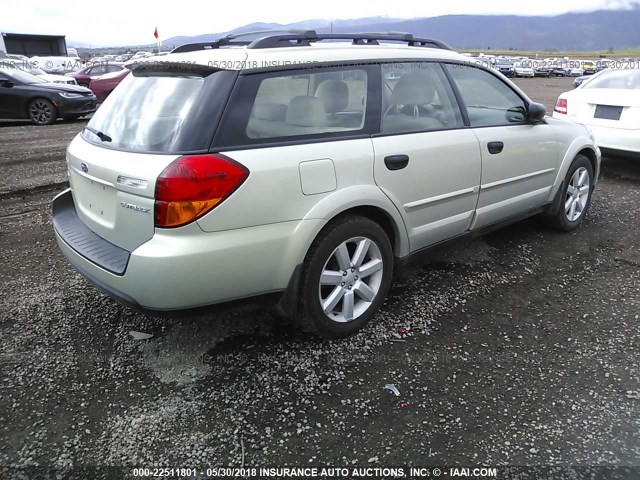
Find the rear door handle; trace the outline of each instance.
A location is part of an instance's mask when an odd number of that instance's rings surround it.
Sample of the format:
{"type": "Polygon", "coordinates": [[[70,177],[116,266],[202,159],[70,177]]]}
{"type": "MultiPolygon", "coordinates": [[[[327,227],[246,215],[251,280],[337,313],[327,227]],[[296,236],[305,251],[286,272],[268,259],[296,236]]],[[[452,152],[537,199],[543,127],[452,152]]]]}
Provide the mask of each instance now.
{"type": "Polygon", "coordinates": [[[504,147],[504,143],[499,141],[492,141],[494,142],[489,142],[487,145],[489,153],[492,154],[497,154],[501,153],[504,147]]]}
{"type": "Polygon", "coordinates": [[[408,165],[409,161],[409,156],[404,154],[399,155],[395,155],[384,157],[384,162],[387,168],[392,171],[399,170],[404,168],[408,165]]]}

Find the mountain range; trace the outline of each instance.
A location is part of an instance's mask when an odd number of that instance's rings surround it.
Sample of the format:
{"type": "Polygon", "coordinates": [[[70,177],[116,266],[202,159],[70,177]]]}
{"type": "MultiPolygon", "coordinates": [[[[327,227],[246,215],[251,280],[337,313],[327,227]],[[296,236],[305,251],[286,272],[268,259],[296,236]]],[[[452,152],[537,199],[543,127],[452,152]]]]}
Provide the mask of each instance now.
{"type": "Polygon", "coordinates": [[[584,13],[571,13],[555,16],[477,15],[448,15],[430,18],[398,19],[383,17],[374,17],[330,22],[322,19],[315,19],[283,25],[274,23],[252,23],[230,31],[187,36],[177,36],[163,40],[163,46],[172,48],[188,43],[211,41],[227,34],[266,30],[312,29],[322,33],[367,32],[408,32],[416,36],[438,39],[459,50],[474,49],[573,51],[617,50],[640,47],[640,9],[637,5],[633,10],[602,10],[584,13]]]}

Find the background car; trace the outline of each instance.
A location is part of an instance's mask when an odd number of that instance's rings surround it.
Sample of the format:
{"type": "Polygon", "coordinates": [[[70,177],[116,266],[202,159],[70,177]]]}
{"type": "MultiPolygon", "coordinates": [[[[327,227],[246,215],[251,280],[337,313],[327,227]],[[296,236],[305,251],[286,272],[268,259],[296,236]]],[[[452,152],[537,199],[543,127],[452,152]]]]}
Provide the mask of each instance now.
{"type": "Polygon", "coordinates": [[[70,78],[63,75],[49,74],[40,68],[34,66],[28,62],[12,62],[9,64],[4,63],[8,68],[12,67],[31,74],[36,76],[43,80],[53,83],[58,83],[75,85],[77,84],[74,78],[70,78]]]}
{"type": "Polygon", "coordinates": [[[80,86],[64,84],[56,84],[44,81],[38,77],[17,69],[0,69],[0,118],[15,119],[29,119],[36,125],[46,125],[55,122],[59,116],[67,120],[72,120],[94,112],[96,108],[96,98],[90,90],[80,86]]]}
{"type": "Polygon", "coordinates": [[[551,75],[552,67],[549,66],[543,63],[539,63],[534,65],[534,76],[539,77],[550,77],[551,75]]]}
{"type": "Polygon", "coordinates": [[[88,66],[76,72],[65,74],[68,76],[73,77],[78,84],[84,86],[89,87],[90,82],[92,77],[98,77],[109,73],[118,72],[125,68],[123,64],[107,62],[105,63],[99,63],[88,66]]]}
{"type": "Polygon", "coordinates": [[[534,78],[535,74],[534,70],[530,62],[515,62],[513,66],[514,68],[514,72],[516,77],[527,77],[534,78]]]}
{"type": "Polygon", "coordinates": [[[30,61],[33,65],[40,68],[48,73],[61,74],[79,70],[83,65],[81,60],[77,58],[62,56],[35,56],[30,58],[30,61]]]}
{"type": "Polygon", "coordinates": [[[561,94],[557,101],[553,116],[559,118],[567,118],[589,127],[595,136],[596,142],[603,150],[615,153],[627,153],[640,154],[640,69],[629,69],[625,70],[609,69],[598,73],[574,90],[561,94]]]}
{"type": "Polygon", "coordinates": [[[118,55],[115,59],[116,62],[125,62],[129,60],[130,60],[133,55],[131,54],[121,54],[123,55],[118,55]]]}
{"type": "Polygon", "coordinates": [[[585,72],[583,68],[579,67],[572,67],[569,69],[569,73],[568,76],[574,77],[578,77],[586,75],[585,74],[585,72]]]}
{"type": "Polygon", "coordinates": [[[91,77],[89,87],[96,96],[98,104],[99,103],[103,102],[107,97],[131,71],[127,67],[119,70],[96,77],[91,77]]]}
{"type": "Polygon", "coordinates": [[[512,61],[508,59],[496,59],[495,69],[504,75],[511,78],[515,76],[514,66],[512,61]]]}

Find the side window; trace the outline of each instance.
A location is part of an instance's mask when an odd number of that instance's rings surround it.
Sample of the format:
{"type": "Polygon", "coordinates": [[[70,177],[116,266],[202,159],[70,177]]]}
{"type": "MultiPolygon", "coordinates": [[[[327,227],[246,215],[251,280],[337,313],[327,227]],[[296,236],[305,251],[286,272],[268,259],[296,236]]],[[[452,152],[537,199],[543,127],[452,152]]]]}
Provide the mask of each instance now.
{"type": "Polygon", "coordinates": [[[491,73],[471,65],[447,65],[447,69],[457,86],[459,90],[468,113],[470,123],[472,127],[498,126],[513,124],[522,124],[527,123],[526,104],[511,88],[491,73]]]}
{"type": "Polygon", "coordinates": [[[108,72],[110,73],[118,71],[122,70],[121,69],[120,67],[112,65],[108,67],[108,72]]]}
{"type": "Polygon", "coordinates": [[[259,80],[248,119],[244,121],[246,136],[250,139],[273,139],[304,135],[317,135],[340,132],[354,132],[364,128],[367,85],[367,75],[365,70],[357,69],[341,69],[330,71],[317,71],[313,73],[270,75],[259,80]]]}
{"type": "Polygon", "coordinates": [[[97,67],[93,67],[91,74],[93,76],[98,76],[107,73],[107,70],[105,66],[95,66],[97,67]]]}
{"type": "Polygon", "coordinates": [[[399,62],[382,65],[382,92],[383,96],[381,129],[381,133],[401,133],[458,128],[464,126],[461,114],[450,86],[440,64],[431,62],[399,62]]]}

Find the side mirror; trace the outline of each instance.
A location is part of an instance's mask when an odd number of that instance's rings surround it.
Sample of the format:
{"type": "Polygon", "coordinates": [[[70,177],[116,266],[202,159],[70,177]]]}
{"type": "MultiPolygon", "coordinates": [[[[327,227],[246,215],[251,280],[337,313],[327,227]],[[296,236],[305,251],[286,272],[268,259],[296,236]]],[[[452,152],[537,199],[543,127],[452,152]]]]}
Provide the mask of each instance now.
{"type": "Polygon", "coordinates": [[[527,117],[531,122],[536,123],[542,122],[546,114],[546,107],[540,103],[532,102],[528,105],[528,110],[527,117]]]}
{"type": "Polygon", "coordinates": [[[0,80],[0,87],[9,88],[11,88],[16,84],[12,81],[7,79],[5,80],[0,80]]]}

